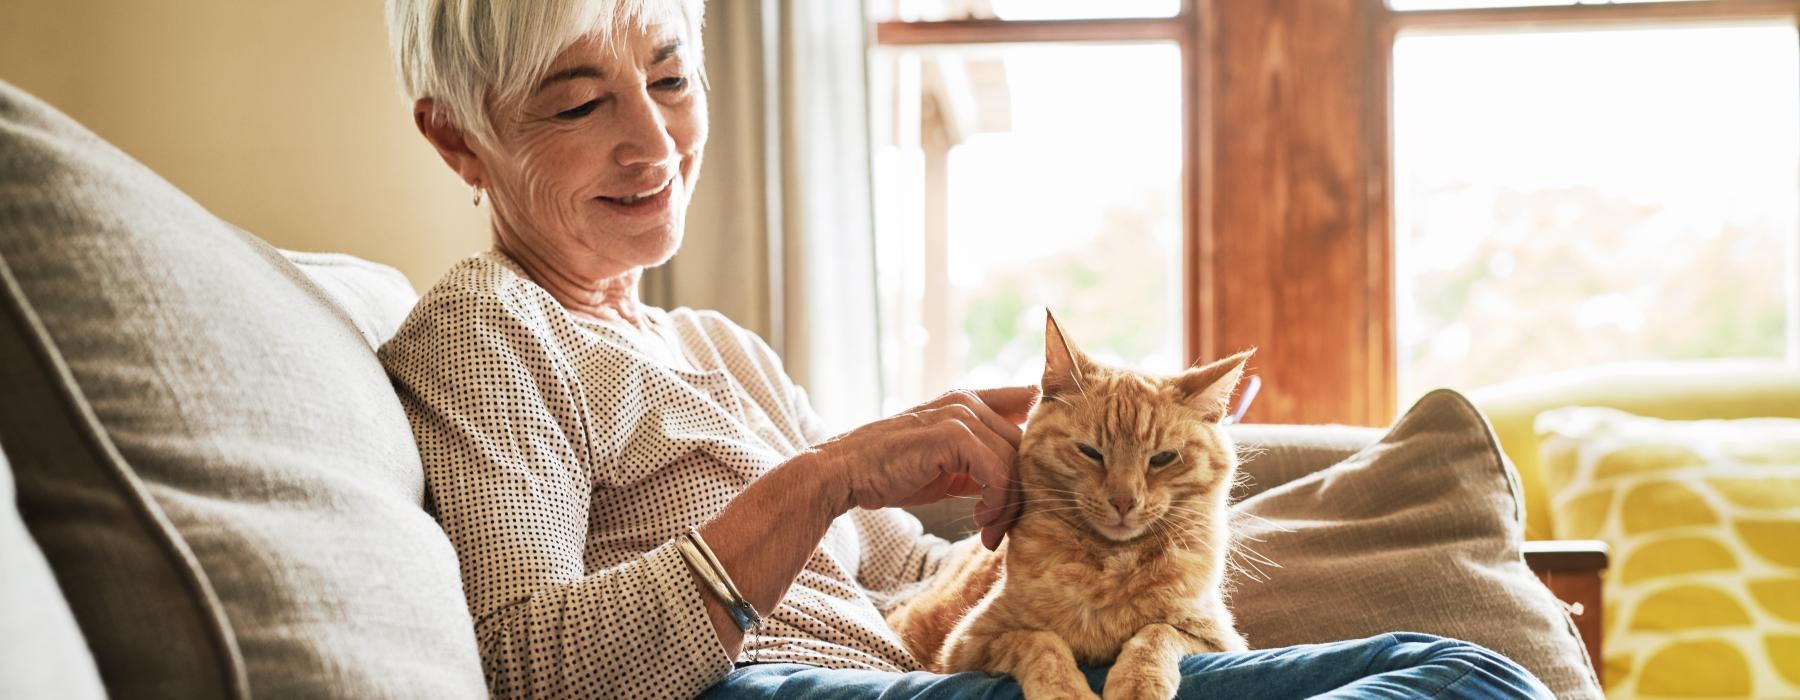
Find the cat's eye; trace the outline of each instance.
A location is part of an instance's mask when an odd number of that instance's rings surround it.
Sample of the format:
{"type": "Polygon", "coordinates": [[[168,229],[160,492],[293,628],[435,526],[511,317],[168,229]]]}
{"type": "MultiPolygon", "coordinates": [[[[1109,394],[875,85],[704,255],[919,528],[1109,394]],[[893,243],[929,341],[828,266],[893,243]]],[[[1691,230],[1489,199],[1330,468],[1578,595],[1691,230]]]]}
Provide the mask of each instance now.
{"type": "Polygon", "coordinates": [[[1152,467],[1162,467],[1172,463],[1177,460],[1179,456],[1177,452],[1172,451],[1164,451],[1152,456],[1148,461],[1152,467]]]}
{"type": "Polygon", "coordinates": [[[1103,456],[1097,449],[1085,444],[1077,443],[1078,450],[1084,455],[1097,462],[1104,462],[1103,456]]]}

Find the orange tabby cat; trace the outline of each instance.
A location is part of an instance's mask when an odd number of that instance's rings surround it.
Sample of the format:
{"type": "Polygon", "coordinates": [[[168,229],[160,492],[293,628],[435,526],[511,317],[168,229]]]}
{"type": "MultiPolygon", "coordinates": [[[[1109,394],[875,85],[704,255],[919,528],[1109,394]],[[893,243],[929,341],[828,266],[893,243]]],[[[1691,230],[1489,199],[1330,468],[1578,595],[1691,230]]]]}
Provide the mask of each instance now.
{"type": "Polygon", "coordinates": [[[1227,546],[1227,498],[1236,474],[1236,450],[1219,425],[1251,351],[1165,378],[1095,364],[1064,339],[1053,319],[1047,319],[1043,398],[1032,413],[1019,450],[1019,478],[1025,504],[1022,515],[998,553],[964,542],[922,592],[887,617],[922,664],[937,672],[981,671],[1014,675],[1028,698],[1094,698],[1076,664],[1114,664],[1103,691],[1106,698],[1170,698],[1177,688],[1179,659],[1192,653],[1246,649],[1221,596],[1227,546]]]}

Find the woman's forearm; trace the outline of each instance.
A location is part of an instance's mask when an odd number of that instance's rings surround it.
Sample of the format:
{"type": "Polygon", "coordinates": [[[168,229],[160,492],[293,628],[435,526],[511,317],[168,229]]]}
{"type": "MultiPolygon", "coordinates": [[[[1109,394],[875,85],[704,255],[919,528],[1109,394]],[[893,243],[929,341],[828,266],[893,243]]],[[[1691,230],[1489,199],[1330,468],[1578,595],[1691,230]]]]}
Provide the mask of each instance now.
{"type": "MultiPolygon", "coordinates": [[[[771,614],[822,539],[834,519],[850,509],[849,495],[834,482],[815,452],[805,452],[785,462],[752,483],[712,520],[698,530],[745,598],[764,616],[771,614]]],[[[710,595],[705,596],[707,611],[726,653],[734,658],[742,646],[744,633],[733,621],[722,602],[710,595]]]]}

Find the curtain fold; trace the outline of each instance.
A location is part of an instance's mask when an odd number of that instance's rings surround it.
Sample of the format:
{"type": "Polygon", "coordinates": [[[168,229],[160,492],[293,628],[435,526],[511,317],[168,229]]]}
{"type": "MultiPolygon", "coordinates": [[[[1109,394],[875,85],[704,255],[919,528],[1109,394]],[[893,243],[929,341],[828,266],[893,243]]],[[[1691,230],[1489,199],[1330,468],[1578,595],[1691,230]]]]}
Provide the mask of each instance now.
{"type": "Polygon", "coordinates": [[[833,429],[842,431],[879,415],[880,384],[870,182],[866,53],[868,29],[862,3],[839,0],[715,0],[708,4],[704,37],[712,128],[681,251],[670,263],[646,274],[645,297],[651,304],[715,309],[763,337],[782,355],[790,375],[810,392],[815,407],[833,429]]]}

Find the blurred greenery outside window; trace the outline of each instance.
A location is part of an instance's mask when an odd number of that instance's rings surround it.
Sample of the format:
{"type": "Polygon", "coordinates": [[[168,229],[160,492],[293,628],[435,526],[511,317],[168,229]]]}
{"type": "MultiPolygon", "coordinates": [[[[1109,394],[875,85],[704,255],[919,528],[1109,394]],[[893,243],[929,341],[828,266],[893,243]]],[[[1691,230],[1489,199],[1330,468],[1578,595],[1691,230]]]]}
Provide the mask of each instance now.
{"type": "MultiPolygon", "coordinates": [[[[1044,308],[1053,311],[1073,342],[1104,361],[1163,372],[1181,367],[1181,50],[1171,42],[1045,42],[1032,44],[874,47],[870,60],[877,261],[885,411],[896,411],[949,389],[1036,383],[1042,370],[1044,308]]],[[[903,1],[874,12],[875,17],[965,18],[972,12],[1003,12],[1001,19],[1091,18],[1097,8],[1115,16],[1172,16],[1179,3],[1163,0],[1103,6],[1094,3],[996,2],[989,7],[903,1]]]]}
{"type": "Polygon", "coordinates": [[[1473,388],[1518,378],[1597,364],[1700,358],[1792,358],[1796,353],[1800,204],[1800,56],[1791,24],[1639,27],[1589,31],[1402,34],[1394,48],[1393,103],[1398,381],[1402,404],[1436,386],[1473,388]]]}
{"type": "MultiPolygon", "coordinates": [[[[1401,406],[1438,385],[1469,389],[1548,372],[1616,362],[1694,358],[1800,358],[1800,52],[1792,23],[1627,24],[1605,30],[1404,31],[1393,46],[1391,87],[1396,384],[1401,406]]],[[[1107,361],[1165,373],[1181,367],[1181,50],[1172,43],[873,46],[870,63],[884,410],[897,410],[948,389],[1035,381],[1041,367],[1043,306],[1054,309],[1073,341],[1107,361]]],[[[875,20],[1023,20],[1174,16],[1179,0],[1137,0],[1112,4],[1055,0],[869,0],[875,20]]],[[[1522,0],[1389,0],[1395,11],[1577,3],[1522,0]]]]}

